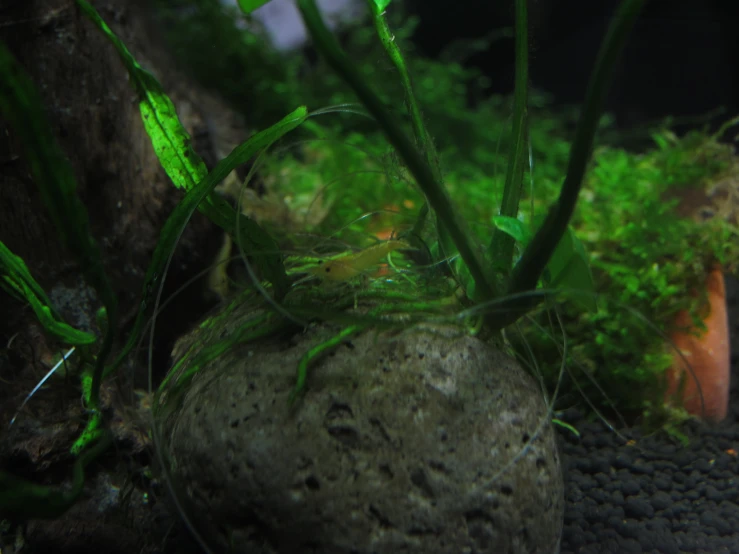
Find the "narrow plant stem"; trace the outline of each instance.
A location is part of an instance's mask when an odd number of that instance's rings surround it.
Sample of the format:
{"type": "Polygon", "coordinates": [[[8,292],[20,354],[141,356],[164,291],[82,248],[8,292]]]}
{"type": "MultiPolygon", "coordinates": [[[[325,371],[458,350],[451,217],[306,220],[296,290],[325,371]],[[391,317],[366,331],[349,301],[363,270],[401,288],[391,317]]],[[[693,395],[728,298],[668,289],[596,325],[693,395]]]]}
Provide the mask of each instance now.
{"type": "Polygon", "coordinates": [[[288,398],[288,405],[293,406],[295,402],[304,390],[310,363],[323,353],[339,345],[350,336],[365,329],[360,325],[352,325],[344,328],[337,334],[325,341],[311,348],[301,359],[298,365],[297,372],[296,383],[288,398]]]}
{"type": "Polygon", "coordinates": [[[441,173],[434,145],[429,133],[424,123],[420,108],[414,93],[411,78],[401,52],[387,23],[375,0],[367,0],[367,4],[371,13],[375,27],[388,57],[395,66],[398,72],[404,92],[406,106],[410,116],[412,128],[418,147],[420,148],[433,172],[437,182],[441,182],[441,173]]]}
{"type": "MultiPolygon", "coordinates": [[[[629,35],[646,0],[623,0],[613,17],[597,58],[588,86],[582,114],[577,126],[575,137],[569,159],[567,173],[558,199],[550,208],[544,222],[537,232],[513,270],[506,294],[515,294],[534,289],[544,269],[565,232],[575,207],[587,165],[590,160],[595,135],[615,66],[629,35]]],[[[495,327],[500,328],[513,322],[533,307],[531,300],[525,300],[511,305],[511,309],[495,317],[495,327]]]]}
{"type": "Polygon", "coordinates": [[[316,48],[326,59],[331,66],[353,90],[381,127],[390,143],[398,152],[425,195],[431,207],[436,213],[443,231],[447,231],[451,239],[468,268],[478,290],[484,299],[493,298],[493,289],[487,279],[481,263],[452,205],[451,198],[436,178],[432,169],[404,132],[395,117],[391,115],[381,100],[342,51],[337,42],[326,26],[318,10],[314,0],[298,0],[298,6],[316,48]]]}
{"type": "Polygon", "coordinates": [[[113,443],[113,436],[109,433],[104,433],[99,441],[86,452],[79,456],[73,465],[71,485],[66,487],[39,485],[0,470],[0,516],[22,519],[53,519],[61,516],[82,496],[85,479],[85,468],[113,443]]]}
{"type": "MultiPolygon", "coordinates": [[[[516,65],[513,116],[513,145],[509,157],[500,214],[509,217],[516,217],[518,212],[528,140],[528,33],[527,0],[516,0],[515,39],[515,61],[516,65]]],[[[513,257],[515,242],[512,236],[496,228],[493,235],[490,247],[491,259],[495,268],[506,276],[510,271],[513,257]]]]}
{"type": "MultiPolygon", "coordinates": [[[[406,107],[410,115],[411,125],[418,148],[420,148],[438,183],[443,183],[438,155],[430,135],[424,123],[420,108],[413,90],[411,78],[401,52],[382,12],[374,0],[367,0],[367,4],[373,19],[377,33],[390,60],[396,67],[403,88],[406,107]]],[[[416,242],[415,246],[419,246],[418,241],[424,227],[428,213],[428,205],[426,201],[421,208],[409,238],[412,242],[416,242]]]]}

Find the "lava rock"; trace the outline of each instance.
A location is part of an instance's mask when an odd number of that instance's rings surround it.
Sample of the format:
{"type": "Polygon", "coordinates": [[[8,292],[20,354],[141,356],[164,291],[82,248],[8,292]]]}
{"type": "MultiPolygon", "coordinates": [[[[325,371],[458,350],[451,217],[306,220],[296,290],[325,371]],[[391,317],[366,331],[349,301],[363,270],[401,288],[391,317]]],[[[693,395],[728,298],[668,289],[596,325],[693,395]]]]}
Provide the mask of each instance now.
{"type": "Polygon", "coordinates": [[[325,326],[313,327],[306,335],[235,347],[201,369],[163,425],[164,447],[173,481],[179,484],[180,504],[189,506],[189,520],[198,530],[233,552],[255,554],[366,554],[553,553],[559,549],[564,507],[563,479],[550,417],[538,385],[515,361],[489,345],[454,328],[425,325],[398,332],[368,332],[346,341],[310,367],[306,393],[290,411],[287,398],[295,382],[296,365],[309,349],[332,335],[325,326]]]}

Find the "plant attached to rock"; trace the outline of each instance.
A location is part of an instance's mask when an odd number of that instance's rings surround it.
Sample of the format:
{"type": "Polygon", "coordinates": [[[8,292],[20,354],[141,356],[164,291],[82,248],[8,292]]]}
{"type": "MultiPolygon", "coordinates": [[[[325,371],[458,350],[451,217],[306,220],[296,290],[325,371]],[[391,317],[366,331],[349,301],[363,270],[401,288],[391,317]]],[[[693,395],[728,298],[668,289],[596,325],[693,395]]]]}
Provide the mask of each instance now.
{"type": "MultiPolygon", "coordinates": [[[[111,363],[108,359],[117,329],[116,301],[103,271],[100,253],[87,228],[85,209],[74,193],[74,180],[49,131],[33,88],[6,49],[0,47],[0,108],[22,140],[35,179],[64,243],[80,262],[87,280],[97,291],[105,309],[104,337],[99,346],[65,326],[23,266],[9,251],[0,251],[4,287],[31,304],[48,330],[79,347],[88,365],[83,374],[83,398],[90,415],[84,432],[70,450],[75,457],[73,492],[68,494],[0,474],[0,514],[16,511],[30,517],[53,516],[63,512],[81,493],[84,466],[109,442],[99,404],[100,381],[114,373],[142,336],[147,317],[153,313],[150,329],[153,337],[163,281],[178,238],[195,210],[201,211],[235,240],[251,287],[236,296],[220,315],[203,323],[204,328],[245,301],[254,305],[254,314],[229,332],[185,353],[160,386],[155,403],[156,417],[164,417],[200,368],[235,345],[323,320],[341,326],[334,336],[308,351],[297,366],[297,379],[290,398],[294,402],[305,389],[309,364],[351,335],[368,328],[395,328],[434,319],[461,322],[472,332],[498,333],[562,289],[580,289],[582,299],[592,298],[592,282],[584,251],[568,225],[574,211],[614,64],[645,0],[624,0],[613,19],[590,81],[562,189],[538,226],[519,220],[519,204],[528,145],[528,49],[526,0],[516,0],[516,80],[513,121],[513,148],[509,157],[502,205],[487,247],[480,250],[444,185],[438,157],[415,96],[408,70],[383,14],[390,1],[367,1],[376,30],[403,87],[412,137],[355,67],[325,25],[313,0],[298,0],[298,6],[318,51],[353,91],[378,125],[418,186],[425,201],[411,227],[390,241],[338,258],[330,248],[310,256],[284,257],[275,239],[250,218],[235,210],[213,190],[232,171],[268,149],[286,134],[305,123],[310,113],[302,106],[237,147],[209,172],[193,148],[172,104],[155,78],[142,68],[87,1],[77,0],[77,5],[106,36],[119,53],[137,93],[144,125],[164,170],[185,195],[166,222],[145,278],[139,312],[126,344],[111,363]],[[357,287],[352,281],[360,279],[384,258],[393,277],[357,287]],[[341,275],[336,288],[324,287],[307,278],[329,268],[341,275]]],[[[240,2],[242,9],[250,10],[265,2],[240,2]]]]}

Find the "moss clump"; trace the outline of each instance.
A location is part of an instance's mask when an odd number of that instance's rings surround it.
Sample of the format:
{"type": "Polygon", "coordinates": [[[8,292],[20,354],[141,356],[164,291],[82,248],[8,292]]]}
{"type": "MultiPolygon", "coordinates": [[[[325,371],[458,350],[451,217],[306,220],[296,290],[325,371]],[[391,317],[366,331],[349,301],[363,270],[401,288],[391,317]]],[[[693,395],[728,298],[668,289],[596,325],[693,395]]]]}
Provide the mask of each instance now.
{"type": "MultiPolygon", "coordinates": [[[[706,274],[718,264],[730,272],[735,271],[739,262],[739,229],[730,217],[715,217],[705,220],[690,217],[680,204],[680,197],[690,190],[704,195],[717,183],[726,182],[732,173],[736,182],[736,161],[732,147],[721,144],[714,135],[696,131],[679,139],[667,129],[654,134],[656,148],[639,155],[621,149],[602,147],[596,152],[574,223],[579,236],[590,253],[596,288],[601,294],[598,314],[578,313],[564,305],[565,325],[570,344],[569,365],[584,391],[600,407],[607,405],[628,414],[640,415],[647,409],[654,422],[673,417],[663,404],[664,372],[672,364],[672,354],[665,339],[675,328],[675,315],[686,309],[699,329],[706,309],[705,295],[691,293],[701,290],[706,274]]],[[[540,336],[534,348],[549,380],[554,380],[559,369],[560,349],[551,339],[540,336]]]]}

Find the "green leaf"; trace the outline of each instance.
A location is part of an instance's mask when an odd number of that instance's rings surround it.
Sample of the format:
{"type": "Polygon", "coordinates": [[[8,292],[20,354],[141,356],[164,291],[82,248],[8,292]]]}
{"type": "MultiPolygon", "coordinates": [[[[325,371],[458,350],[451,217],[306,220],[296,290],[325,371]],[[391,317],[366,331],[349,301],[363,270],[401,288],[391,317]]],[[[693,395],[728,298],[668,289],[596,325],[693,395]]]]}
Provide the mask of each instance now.
{"type": "MultiPolygon", "coordinates": [[[[515,0],[515,79],[513,112],[512,143],[509,154],[500,212],[502,216],[517,217],[519,210],[524,169],[528,162],[527,149],[529,145],[528,132],[529,47],[528,32],[528,0],[515,0]]],[[[494,261],[494,266],[497,272],[505,277],[509,276],[515,249],[515,243],[506,232],[497,229],[493,234],[489,248],[490,256],[494,261]]]]}
{"type": "MultiPolygon", "coordinates": [[[[140,108],[144,124],[162,166],[177,187],[189,191],[205,178],[207,171],[205,164],[192,148],[190,136],[181,124],[171,101],[155,78],[140,66],[117,36],[111,30],[91,5],[84,0],[76,0],[81,8],[114,45],[122,60],[140,97],[140,108]]],[[[244,250],[246,255],[251,257],[258,273],[273,284],[276,296],[280,299],[286,292],[289,285],[277,244],[257,223],[243,215],[237,216],[235,210],[222,198],[212,193],[213,185],[197,207],[206,216],[232,236],[236,235],[236,220],[239,230],[237,241],[244,250]]],[[[220,182],[235,166],[247,162],[250,158],[239,155],[237,164],[227,164],[218,166],[211,175],[217,175],[220,182]],[[223,172],[224,167],[229,167],[229,171],[223,172]]],[[[253,156],[259,149],[248,149],[253,156]]],[[[299,124],[300,117],[296,115],[295,127],[299,124]]]]}
{"type": "MultiPolygon", "coordinates": [[[[598,55],[595,67],[590,77],[584,105],[578,122],[569,156],[568,169],[557,200],[551,205],[544,222],[517,262],[511,275],[508,293],[514,294],[531,290],[540,278],[554,251],[563,237],[572,216],[583,181],[583,177],[591,158],[595,134],[599,126],[603,107],[618,59],[630,32],[646,0],[622,0],[616,13],[612,19],[598,55]]],[[[522,304],[520,308],[502,315],[493,327],[501,328],[522,316],[531,306],[522,304]]]]}
{"type": "Polygon", "coordinates": [[[85,471],[86,466],[108,448],[114,442],[111,433],[106,433],[95,445],[77,459],[73,466],[71,487],[55,487],[39,485],[0,470],[0,518],[26,519],[35,518],[51,519],[60,517],[73,505],[83,492],[85,471]]]}
{"type": "MultiPolygon", "coordinates": [[[[306,120],[308,113],[306,107],[299,107],[281,120],[267,129],[256,134],[233,150],[228,156],[219,162],[207,177],[188,193],[178,205],[165,223],[160,242],[174,241],[177,237],[168,235],[175,232],[179,235],[195,209],[203,207],[205,199],[211,197],[211,203],[205,213],[218,225],[237,238],[237,242],[241,244],[248,255],[253,256],[255,265],[263,271],[265,277],[272,282],[278,296],[289,287],[277,243],[251,219],[239,214],[238,221],[239,231],[237,236],[235,212],[223,198],[212,194],[213,189],[234,169],[248,161],[259,152],[269,147],[283,136],[297,127],[306,120]]],[[[163,252],[169,255],[169,249],[163,252]]],[[[173,243],[168,248],[175,247],[173,243]]]]}
{"type": "Polygon", "coordinates": [[[524,248],[527,246],[533,236],[528,224],[514,217],[499,215],[492,217],[495,227],[510,236],[524,248]]]}
{"type": "Polygon", "coordinates": [[[568,227],[556,247],[546,267],[548,274],[547,280],[550,284],[558,280],[560,275],[566,268],[575,253],[573,239],[573,233],[570,227],[568,227]]]}
{"type": "Polygon", "coordinates": [[[271,0],[238,0],[239,7],[245,15],[250,15],[254,11],[267,3],[271,0]]]}
{"type": "MultiPolygon", "coordinates": [[[[594,295],[594,283],[588,261],[588,257],[583,245],[569,226],[563,237],[558,244],[547,266],[542,280],[550,286],[582,292],[583,294],[575,297],[574,301],[586,309],[592,311],[598,311],[594,295]]],[[[532,239],[533,235],[528,225],[516,218],[498,215],[492,218],[494,225],[503,232],[514,238],[524,249],[532,239]]]]}
{"type": "MultiPolygon", "coordinates": [[[[300,125],[307,117],[307,108],[300,107],[269,128],[255,135],[237,147],[224,159],[219,162],[210,174],[186,194],[166,221],[145,278],[142,304],[128,342],[112,366],[106,369],[106,374],[114,370],[136,344],[144,322],[147,305],[169,258],[171,252],[182,231],[193,213],[221,180],[235,168],[251,158],[259,151],[268,147],[285,134],[300,125]]],[[[269,248],[277,248],[270,237],[265,234],[269,243],[260,243],[255,241],[264,240],[253,228],[257,224],[241,215],[240,240],[252,241],[250,251],[261,249],[267,252],[269,248]]],[[[220,219],[214,221],[220,225],[234,227],[228,205],[220,197],[216,197],[212,214],[220,219]]]]}
{"type": "Polygon", "coordinates": [[[139,65],[123,43],[111,30],[93,7],[84,0],[76,0],[80,7],[86,14],[106,36],[116,49],[128,72],[132,83],[140,97],[140,109],[144,125],[151,139],[156,153],[163,167],[176,187],[186,190],[190,189],[207,174],[207,169],[203,161],[192,149],[190,136],[179,121],[173,104],[156,79],[139,65]]]}
{"type": "Polygon", "coordinates": [[[0,241],[0,286],[13,296],[30,304],[39,321],[48,332],[71,345],[93,344],[97,338],[92,334],[77,330],[62,321],[60,316],[53,308],[49,299],[43,290],[33,278],[23,260],[14,254],[0,241]]]}
{"type": "MultiPolygon", "coordinates": [[[[71,167],[52,134],[37,93],[28,76],[4,45],[0,44],[0,112],[17,135],[23,147],[25,160],[38,187],[48,213],[60,236],[62,243],[78,262],[85,279],[96,291],[108,313],[109,325],[96,360],[91,398],[86,398],[92,408],[97,408],[99,389],[105,360],[111,349],[117,326],[117,300],[104,271],[101,253],[91,233],[86,208],[76,194],[76,181],[71,167]]],[[[38,297],[38,290],[33,293],[38,297]]]]}
{"type": "Polygon", "coordinates": [[[384,12],[387,7],[391,2],[391,0],[371,0],[377,7],[380,13],[384,12]]]}
{"type": "Polygon", "coordinates": [[[585,309],[592,312],[598,311],[594,293],[595,287],[587,256],[584,247],[571,228],[569,227],[557,246],[547,267],[549,285],[559,288],[567,289],[571,292],[578,293],[572,300],[585,309]]]}
{"type": "Polygon", "coordinates": [[[555,287],[570,290],[574,295],[571,299],[574,303],[586,310],[592,312],[597,312],[598,308],[595,296],[595,289],[591,271],[589,266],[586,260],[578,255],[574,255],[568,264],[565,268],[552,283],[555,287]]]}
{"type": "Polygon", "coordinates": [[[570,431],[572,433],[579,439],[581,435],[575,427],[570,424],[563,421],[557,418],[552,418],[552,423],[570,431]]]}

